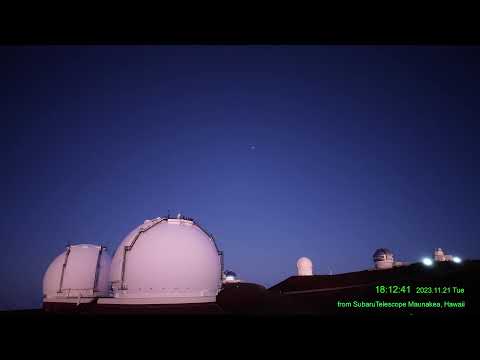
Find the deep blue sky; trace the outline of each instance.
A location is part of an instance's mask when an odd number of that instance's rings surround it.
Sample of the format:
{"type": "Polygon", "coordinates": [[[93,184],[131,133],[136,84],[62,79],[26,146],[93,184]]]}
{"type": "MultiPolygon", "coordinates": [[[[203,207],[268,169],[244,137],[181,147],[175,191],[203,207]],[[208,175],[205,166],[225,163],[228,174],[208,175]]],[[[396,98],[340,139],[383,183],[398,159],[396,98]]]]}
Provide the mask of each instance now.
{"type": "Polygon", "coordinates": [[[0,220],[0,309],[40,306],[42,277],[51,260],[69,243],[105,243],[112,255],[123,236],[145,219],[179,211],[200,221],[216,238],[225,255],[226,268],[236,271],[242,279],[271,286],[296,272],[296,258],[306,255],[313,260],[316,273],[338,273],[365,269],[372,265],[371,255],[378,246],[391,248],[399,260],[415,261],[439,246],[465,258],[480,258],[479,126],[480,100],[480,48],[463,47],[279,46],[146,46],[46,47],[0,47],[1,187],[2,210],[0,220]]]}

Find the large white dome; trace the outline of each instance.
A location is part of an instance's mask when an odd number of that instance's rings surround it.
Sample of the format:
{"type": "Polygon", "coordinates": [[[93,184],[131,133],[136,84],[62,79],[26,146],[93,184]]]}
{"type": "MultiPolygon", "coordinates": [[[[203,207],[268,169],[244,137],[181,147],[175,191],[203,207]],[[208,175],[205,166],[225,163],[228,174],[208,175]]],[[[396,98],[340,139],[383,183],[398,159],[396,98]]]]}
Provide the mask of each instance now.
{"type": "Polygon", "coordinates": [[[218,249],[212,236],[191,220],[181,218],[175,219],[157,218],[153,220],[147,220],[127,235],[117,249],[112,262],[110,277],[115,298],[121,303],[128,304],[139,304],[214,302],[221,285],[222,275],[222,254],[218,249]]]}
{"type": "Polygon", "coordinates": [[[43,278],[43,290],[44,300],[92,297],[107,296],[109,291],[108,286],[111,258],[106,251],[106,247],[88,244],[82,244],[67,246],[66,250],[54,259],[54,260],[49,266],[43,278]]]}

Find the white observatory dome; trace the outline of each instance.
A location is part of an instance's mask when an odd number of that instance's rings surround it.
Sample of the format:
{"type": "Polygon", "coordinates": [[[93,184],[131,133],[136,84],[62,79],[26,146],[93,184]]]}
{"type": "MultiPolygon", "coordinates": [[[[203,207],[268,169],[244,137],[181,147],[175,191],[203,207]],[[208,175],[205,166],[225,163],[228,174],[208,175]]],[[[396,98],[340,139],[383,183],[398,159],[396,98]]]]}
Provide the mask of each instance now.
{"type": "Polygon", "coordinates": [[[222,282],[223,255],[217,248],[214,238],[201,227],[190,219],[179,216],[175,219],[167,218],[158,218],[146,221],[127,235],[117,249],[112,262],[110,277],[115,298],[107,301],[119,304],[146,304],[214,302],[222,282]]]}
{"type": "Polygon", "coordinates": [[[446,259],[446,255],[443,250],[442,248],[436,248],[434,251],[434,257],[435,261],[445,261],[446,259]]]}
{"type": "Polygon", "coordinates": [[[309,276],[313,275],[313,264],[311,260],[306,257],[302,257],[297,260],[297,264],[298,274],[300,276],[309,276]]]}
{"type": "Polygon", "coordinates": [[[393,253],[389,250],[385,248],[379,248],[381,249],[377,249],[373,255],[374,264],[376,269],[389,269],[393,267],[394,265],[394,258],[393,253]]]}
{"type": "Polygon", "coordinates": [[[224,280],[223,281],[228,283],[229,282],[237,282],[236,280],[237,276],[236,273],[230,270],[226,270],[225,272],[224,270],[223,276],[224,280]]]}
{"type": "Polygon", "coordinates": [[[106,247],[88,244],[81,244],[67,246],[66,250],[54,259],[54,260],[49,266],[43,278],[43,291],[44,301],[57,301],[68,300],[68,298],[90,298],[108,295],[108,283],[111,261],[110,255],[106,251],[106,247]]]}

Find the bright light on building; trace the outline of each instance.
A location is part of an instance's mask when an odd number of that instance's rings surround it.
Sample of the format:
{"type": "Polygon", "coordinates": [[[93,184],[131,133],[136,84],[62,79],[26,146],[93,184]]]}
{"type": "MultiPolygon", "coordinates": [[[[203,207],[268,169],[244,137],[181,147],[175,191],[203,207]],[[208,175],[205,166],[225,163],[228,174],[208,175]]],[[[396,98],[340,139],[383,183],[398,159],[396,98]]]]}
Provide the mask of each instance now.
{"type": "Polygon", "coordinates": [[[456,256],[452,258],[453,262],[457,263],[461,263],[462,262],[461,258],[460,258],[456,256]]]}
{"type": "Polygon", "coordinates": [[[432,259],[428,258],[423,258],[425,259],[422,259],[423,264],[427,266],[432,266],[433,264],[433,263],[432,259]]]}

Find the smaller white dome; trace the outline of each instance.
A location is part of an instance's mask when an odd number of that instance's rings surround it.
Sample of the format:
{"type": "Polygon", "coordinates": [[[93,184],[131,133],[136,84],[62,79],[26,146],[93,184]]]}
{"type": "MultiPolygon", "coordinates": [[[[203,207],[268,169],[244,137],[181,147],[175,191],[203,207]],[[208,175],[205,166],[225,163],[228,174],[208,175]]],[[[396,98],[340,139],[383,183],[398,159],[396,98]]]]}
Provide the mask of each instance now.
{"type": "Polygon", "coordinates": [[[110,256],[106,251],[106,247],[88,244],[80,244],[67,246],[66,250],[61,254],[55,258],[48,268],[43,279],[43,293],[44,299],[53,299],[107,296],[109,291],[108,285],[111,260],[110,256]]]}
{"type": "Polygon", "coordinates": [[[313,264],[311,260],[306,257],[302,257],[297,260],[297,265],[298,275],[301,276],[309,276],[313,275],[313,264]]]}

